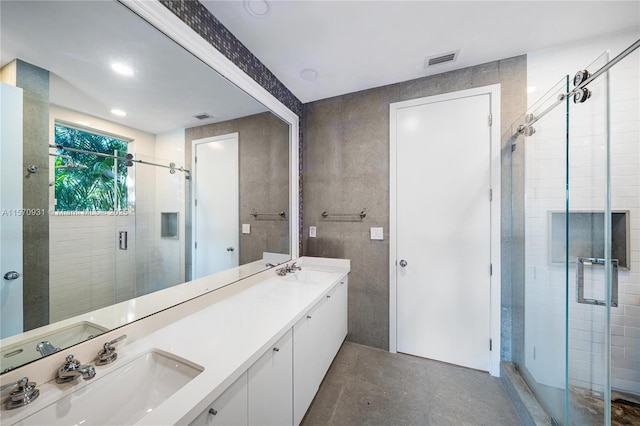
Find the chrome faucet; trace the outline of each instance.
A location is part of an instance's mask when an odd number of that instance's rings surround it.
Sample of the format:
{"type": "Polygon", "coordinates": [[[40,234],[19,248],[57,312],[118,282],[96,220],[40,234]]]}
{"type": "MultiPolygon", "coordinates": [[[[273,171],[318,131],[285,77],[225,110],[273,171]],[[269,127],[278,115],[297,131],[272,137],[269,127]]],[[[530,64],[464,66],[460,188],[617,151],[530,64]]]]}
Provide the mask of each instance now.
{"type": "Polygon", "coordinates": [[[302,268],[296,265],[296,263],[295,262],[290,265],[285,265],[285,266],[281,268],[276,270],[277,274],[280,276],[285,276],[289,273],[291,273],[302,270],[302,268]]]}
{"type": "Polygon", "coordinates": [[[73,355],[68,355],[65,362],[58,371],[56,378],[56,382],[60,384],[70,382],[80,377],[85,380],[89,380],[95,377],[96,374],[94,366],[90,365],[86,365],[82,366],[79,360],[75,359],[73,355]]]}
{"type": "Polygon", "coordinates": [[[36,350],[41,353],[41,357],[43,357],[61,350],[60,349],[60,348],[53,345],[48,341],[43,341],[39,343],[38,343],[36,347],[36,350]]]}

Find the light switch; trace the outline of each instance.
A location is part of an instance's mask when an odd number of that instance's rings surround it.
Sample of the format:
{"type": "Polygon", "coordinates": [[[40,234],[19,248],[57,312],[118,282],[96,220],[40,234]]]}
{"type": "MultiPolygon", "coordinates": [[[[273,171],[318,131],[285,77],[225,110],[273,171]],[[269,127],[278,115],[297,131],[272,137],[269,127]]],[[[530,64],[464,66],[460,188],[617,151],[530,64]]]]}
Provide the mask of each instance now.
{"type": "Polygon", "coordinates": [[[381,227],[371,227],[370,230],[370,239],[373,240],[384,240],[383,228],[381,227]]]}
{"type": "Polygon", "coordinates": [[[249,224],[242,224],[242,233],[245,234],[250,234],[250,229],[251,225],[249,224]]]}
{"type": "Polygon", "coordinates": [[[309,229],[309,237],[311,238],[315,238],[316,236],[316,227],[314,226],[310,226],[309,229]]]}

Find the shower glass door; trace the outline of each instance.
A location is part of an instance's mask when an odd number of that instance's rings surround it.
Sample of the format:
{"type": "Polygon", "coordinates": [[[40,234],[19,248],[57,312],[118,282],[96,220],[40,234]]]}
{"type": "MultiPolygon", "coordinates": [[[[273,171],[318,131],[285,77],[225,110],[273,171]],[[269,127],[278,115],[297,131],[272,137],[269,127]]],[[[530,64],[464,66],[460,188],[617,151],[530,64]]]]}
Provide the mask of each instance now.
{"type": "MultiPolygon", "coordinates": [[[[610,293],[619,269],[618,259],[611,259],[611,205],[609,201],[609,169],[608,100],[608,76],[604,75],[588,85],[588,91],[581,94],[587,101],[575,103],[571,98],[569,105],[569,137],[567,149],[567,209],[563,219],[560,214],[553,218],[554,224],[564,222],[564,247],[566,262],[566,276],[568,292],[566,332],[567,336],[567,364],[566,423],[572,425],[595,424],[606,424],[610,416],[610,314],[617,294],[610,293]]],[[[584,69],[594,71],[607,64],[608,55],[604,54],[584,69]]]]}
{"type": "MultiPolygon", "coordinates": [[[[636,50],[588,85],[591,97],[584,103],[571,103],[568,157],[568,211],[567,278],[569,293],[567,332],[568,336],[568,396],[567,414],[568,424],[640,424],[640,276],[638,272],[640,265],[640,218],[640,51],[636,50]]],[[[585,69],[595,72],[610,60],[606,52],[585,69]]]]}

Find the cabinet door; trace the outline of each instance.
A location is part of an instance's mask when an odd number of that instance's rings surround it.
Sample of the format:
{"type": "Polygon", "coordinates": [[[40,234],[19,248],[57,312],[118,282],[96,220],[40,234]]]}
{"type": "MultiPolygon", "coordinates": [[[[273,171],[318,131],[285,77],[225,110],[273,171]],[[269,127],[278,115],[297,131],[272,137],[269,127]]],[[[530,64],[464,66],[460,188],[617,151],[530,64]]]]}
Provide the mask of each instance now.
{"type": "Polygon", "coordinates": [[[290,330],[248,370],[248,425],[264,426],[271,425],[278,426],[291,425],[293,421],[292,358],[292,331],[290,330]]]}
{"type": "Polygon", "coordinates": [[[334,334],[333,336],[336,354],[346,337],[348,329],[348,284],[347,277],[344,277],[336,286],[334,290],[334,310],[333,308],[334,315],[333,317],[335,321],[333,325],[334,329],[334,334]]]}
{"type": "Polygon", "coordinates": [[[304,416],[319,387],[324,375],[325,356],[323,349],[323,338],[326,328],[328,318],[327,311],[327,301],[323,299],[317,304],[300,320],[293,326],[293,375],[294,397],[294,424],[298,425],[304,416]]]}
{"type": "Polygon", "coordinates": [[[248,424],[247,380],[247,373],[245,372],[228,388],[199,416],[189,425],[194,426],[213,426],[215,425],[236,426],[240,425],[245,426],[248,424]]]}

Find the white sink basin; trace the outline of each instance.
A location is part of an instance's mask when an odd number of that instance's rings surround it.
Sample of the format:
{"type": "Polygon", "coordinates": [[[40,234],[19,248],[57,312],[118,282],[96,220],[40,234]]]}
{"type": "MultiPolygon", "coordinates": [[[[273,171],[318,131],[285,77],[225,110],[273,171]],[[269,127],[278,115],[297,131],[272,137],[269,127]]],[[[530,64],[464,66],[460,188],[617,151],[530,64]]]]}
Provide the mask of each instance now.
{"type": "Polygon", "coordinates": [[[203,371],[202,367],[168,353],[160,351],[151,351],[101,377],[99,368],[96,377],[84,387],[64,397],[21,421],[17,425],[131,425],[138,421],[203,371]]]}
{"type": "Polygon", "coordinates": [[[14,344],[3,346],[0,352],[0,371],[15,368],[32,361],[40,358],[41,354],[36,349],[37,344],[44,341],[50,342],[54,347],[63,349],[83,341],[101,334],[109,330],[106,328],[90,322],[84,321],[34,336],[14,344]]]}
{"type": "Polygon", "coordinates": [[[314,284],[325,283],[328,281],[334,281],[341,275],[333,272],[322,271],[310,269],[303,268],[302,270],[296,272],[285,277],[284,280],[294,282],[300,282],[310,284],[314,284]]]}

